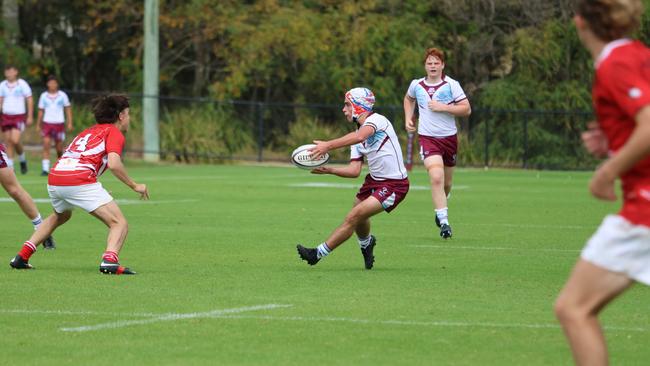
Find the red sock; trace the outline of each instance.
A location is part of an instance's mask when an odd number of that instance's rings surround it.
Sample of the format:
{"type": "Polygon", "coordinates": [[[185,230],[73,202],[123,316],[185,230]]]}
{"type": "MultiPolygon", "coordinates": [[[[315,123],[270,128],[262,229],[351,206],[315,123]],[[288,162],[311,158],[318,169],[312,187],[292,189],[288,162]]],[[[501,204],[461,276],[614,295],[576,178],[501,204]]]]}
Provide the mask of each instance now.
{"type": "Polygon", "coordinates": [[[116,263],[119,262],[118,255],[116,252],[110,251],[105,251],[102,257],[103,260],[116,263]]]}
{"type": "Polygon", "coordinates": [[[24,259],[22,260],[28,261],[32,254],[36,251],[36,247],[32,242],[28,241],[26,241],[23,246],[21,250],[18,254],[24,259]]]}

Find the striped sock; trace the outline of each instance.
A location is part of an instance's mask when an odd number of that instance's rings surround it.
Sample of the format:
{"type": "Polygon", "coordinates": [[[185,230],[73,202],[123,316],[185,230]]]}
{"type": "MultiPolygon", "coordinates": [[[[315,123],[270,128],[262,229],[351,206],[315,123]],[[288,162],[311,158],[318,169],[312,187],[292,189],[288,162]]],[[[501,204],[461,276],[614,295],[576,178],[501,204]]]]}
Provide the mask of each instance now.
{"type": "Polygon", "coordinates": [[[42,218],[40,214],[41,213],[39,213],[36,218],[35,218],[31,220],[34,227],[34,230],[37,230],[39,226],[40,226],[42,222],[42,218]]]}
{"type": "Polygon", "coordinates": [[[331,249],[328,247],[326,243],[321,243],[317,248],[317,258],[320,259],[326,256],[331,253],[331,249]]]}
{"type": "Polygon", "coordinates": [[[118,255],[116,252],[110,251],[105,251],[102,257],[102,260],[110,262],[117,263],[119,262],[118,255]]]}
{"type": "Polygon", "coordinates": [[[18,254],[24,259],[22,260],[28,261],[31,256],[36,250],[36,245],[29,241],[26,241],[23,246],[21,250],[18,254]]]}
{"type": "Polygon", "coordinates": [[[362,249],[366,249],[371,242],[371,236],[369,235],[365,238],[358,238],[358,241],[359,245],[362,249]]]}

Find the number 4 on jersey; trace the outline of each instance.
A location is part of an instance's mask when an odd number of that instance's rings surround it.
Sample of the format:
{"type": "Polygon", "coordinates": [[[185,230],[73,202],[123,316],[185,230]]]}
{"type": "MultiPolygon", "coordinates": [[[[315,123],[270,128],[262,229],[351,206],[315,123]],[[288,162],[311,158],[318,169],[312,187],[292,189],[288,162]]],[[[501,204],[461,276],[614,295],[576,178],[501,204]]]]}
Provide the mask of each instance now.
{"type": "Polygon", "coordinates": [[[86,146],[90,137],[91,137],[91,134],[86,134],[85,136],[81,137],[79,137],[75,142],[74,140],[73,145],[75,145],[75,150],[79,152],[82,152],[86,150],[86,146]]]}

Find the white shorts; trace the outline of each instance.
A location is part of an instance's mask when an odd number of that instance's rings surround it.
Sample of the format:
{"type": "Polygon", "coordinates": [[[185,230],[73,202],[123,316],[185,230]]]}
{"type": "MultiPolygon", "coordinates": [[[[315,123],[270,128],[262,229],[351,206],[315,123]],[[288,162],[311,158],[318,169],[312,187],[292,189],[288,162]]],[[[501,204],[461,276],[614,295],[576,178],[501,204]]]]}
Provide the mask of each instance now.
{"type": "Polygon", "coordinates": [[[582,259],[600,267],[613,272],[622,273],[632,279],[650,286],[650,228],[642,225],[634,225],[621,216],[617,215],[608,215],[582,251],[581,255],[582,259]]]}
{"type": "Polygon", "coordinates": [[[77,186],[55,186],[47,185],[48,193],[51,199],[52,205],[57,213],[61,213],[72,210],[74,207],[78,207],[88,212],[94,211],[98,208],[112,201],[113,197],[102,187],[101,183],[96,183],[77,186]]]}

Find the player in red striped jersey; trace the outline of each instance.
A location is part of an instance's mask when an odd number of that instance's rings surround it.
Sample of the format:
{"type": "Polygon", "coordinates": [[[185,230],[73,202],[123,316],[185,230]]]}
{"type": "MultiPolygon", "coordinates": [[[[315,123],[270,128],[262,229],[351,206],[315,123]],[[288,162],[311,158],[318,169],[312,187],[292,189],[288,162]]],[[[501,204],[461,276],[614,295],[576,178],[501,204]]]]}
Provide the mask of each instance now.
{"type": "Polygon", "coordinates": [[[597,315],[614,299],[636,282],[650,285],[650,143],[650,49],[640,42],[625,38],[639,26],[643,9],[641,0],[577,0],[574,22],[580,39],[595,60],[595,75],[592,92],[594,106],[598,122],[590,124],[588,131],[583,134],[583,140],[588,151],[597,157],[609,157],[596,171],[590,183],[590,191],[596,198],[615,201],[615,179],[621,178],[624,204],[617,215],[608,215],[582,251],[580,258],[556,302],[555,311],[571,347],[576,365],[608,365],[608,357],[605,339],[597,315]]]}
{"type": "Polygon", "coordinates": [[[75,137],[64,153],[51,170],[48,180],[48,191],[55,213],[48,217],[30,239],[24,243],[23,247],[10,264],[15,269],[29,269],[33,268],[28,262],[36,247],[58,227],[69,220],[74,207],[80,207],[103,222],[109,229],[107,245],[100,264],[100,272],[107,274],[135,274],[135,272],[120,265],[118,256],[126,237],[128,229],[127,222],[119,208],[111,196],[96,179],[108,168],[121,181],[140,195],[142,199],[149,199],[146,185],[137,183],[130,178],[122,164],[121,155],[123,151],[125,139],[123,132],[127,132],[130,122],[128,97],[121,95],[109,95],[98,98],[94,103],[93,111],[97,124],[85,130],[75,137]]]}

